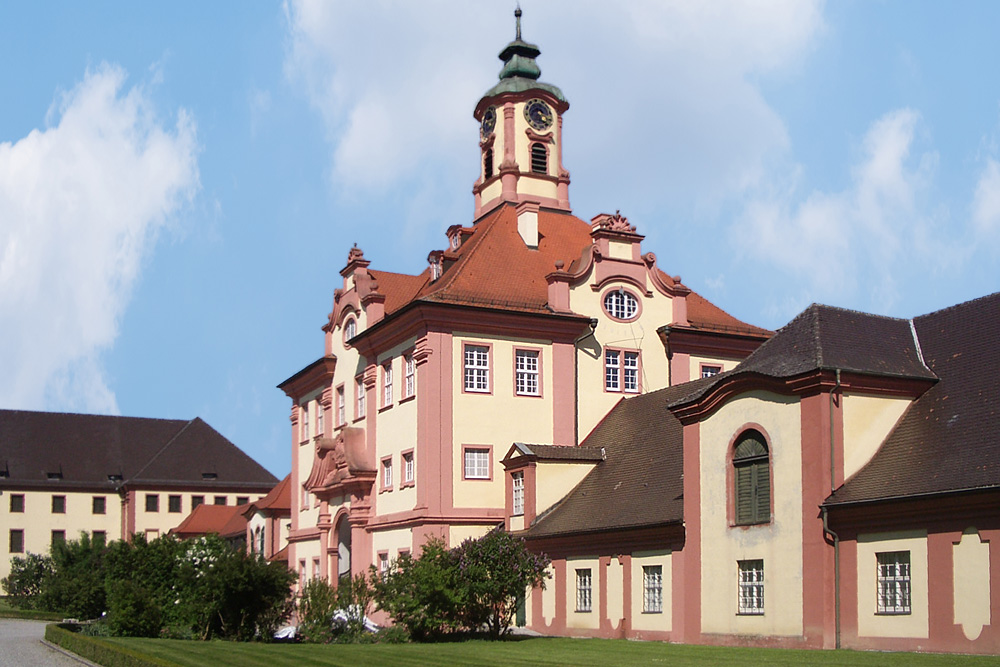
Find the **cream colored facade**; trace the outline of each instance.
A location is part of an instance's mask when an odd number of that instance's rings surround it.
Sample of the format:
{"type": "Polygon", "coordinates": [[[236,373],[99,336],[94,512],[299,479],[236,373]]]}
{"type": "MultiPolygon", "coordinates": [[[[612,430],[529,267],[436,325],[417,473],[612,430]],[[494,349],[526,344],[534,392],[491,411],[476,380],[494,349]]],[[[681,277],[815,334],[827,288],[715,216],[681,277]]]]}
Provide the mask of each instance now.
{"type": "Polygon", "coordinates": [[[862,637],[928,638],[928,600],[927,531],[910,531],[905,532],[864,534],[858,536],[857,547],[858,635],[862,637]],[[877,609],[877,553],[908,552],[910,568],[910,614],[880,614],[877,609]]]}

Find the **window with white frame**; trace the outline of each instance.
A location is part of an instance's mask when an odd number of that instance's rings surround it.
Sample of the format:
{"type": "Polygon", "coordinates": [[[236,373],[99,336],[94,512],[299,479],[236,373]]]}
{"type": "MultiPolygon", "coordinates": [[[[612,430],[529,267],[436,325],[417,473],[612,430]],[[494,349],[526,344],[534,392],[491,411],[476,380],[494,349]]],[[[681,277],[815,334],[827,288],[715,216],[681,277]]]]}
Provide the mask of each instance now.
{"type": "Polygon", "coordinates": [[[412,484],[415,480],[415,472],[414,453],[412,452],[407,452],[402,455],[403,463],[403,482],[407,484],[412,484]]]}
{"type": "Polygon", "coordinates": [[[756,560],[746,560],[738,561],[739,579],[738,615],[764,615],[764,572],[762,559],[756,560]]]}
{"type": "Polygon", "coordinates": [[[301,438],[303,441],[308,439],[310,434],[309,429],[309,404],[307,403],[302,405],[300,426],[301,438]]]}
{"type": "Polygon", "coordinates": [[[722,367],[717,365],[701,365],[701,378],[706,378],[714,376],[720,374],[722,371],[722,367]]]}
{"type": "Polygon", "coordinates": [[[379,574],[383,577],[385,577],[389,570],[390,563],[389,556],[387,552],[379,553],[379,574]]]}
{"type": "Polygon", "coordinates": [[[346,422],[346,403],[345,388],[341,386],[336,389],[336,414],[337,426],[343,426],[346,422]]]}
{"type": "Polygon", "coordinates": [[[540,391],[539,386],[539,352],[535,350],[515,350],[515,390],[517,395],[538,396],[540,391]]]}
{"type": "Polygon", "coordinates": [[[412,353],[404,355],[405,378],[404,379],[404,398],[412,397],[415,393],[415,362],[412,353]]]}
{"type": "Polygon", "coordinates": [[[464,475],[466,479],[489,479],[490,473],[490,450],[487,448],[466,448],[464,454],[464,475]]]}
{"type": "Polygon", "coordinates": [[[382,368],[383,374],[383,406],[387,406],[392,404],[393,396],[393,391],[392,387],[393,383],[393,369],[391,359],[383,364],[382,368]]]}
{"type": "Polygon", "coordinates": [[[614,318],[621,320],[631,320],[638,314],[638,301],[634,295],[626,291],[622,288],[609,292],[605,295],[603,303],[605,311],[614,318]]]}
{"type": "Polygon", "coordinates": [[[639,393],[639,375],[640,367],[638,351],[633,351],[605,349],[605,387],[606,391],[614,392],[639,393]]]}
{"type": "Polygon", "coordinates": [[[643,566],[643,613],[663,613],[662,569],[662,565],[651,565],[649,566],[643,566]]]}
{"type": "Polygon", "coordinates": [[[488,346],[466,345],[464,349],[464,387],[466,392],[489,392],[489,350],[488,346]]]}
{"type": "Polygon", "coordinates": [[[524,472],[514,472],[512,475],[512,515],[516,516],[524,514],[524,472]]]}
{"type": "Polygon", "coordinates": [[[316,434],[319,438],[325,435],[325,409],[322,402],[317,401],[316,408],[316,434]]]}
{"type": "Polygon", "coordinates": [[[576,569],[576,612],[590,612],[592,609],[592,577],[590,567],[583,569],[576,569]]]}
{"type": "Polygon", "coordinates": [[[344,341],[346,342],[353,338],[356,334],[356,320],[352,317],[345,322],[344,328],[344,341]]]}
{"type": "Polygon", "coordinates": [[[910,552],[905,551],[877,553],[877,613],[887,615],[905,615],[911,613],[911,585],[910,552]]]}
{"type": "Polygon", "coordinates": [[[356,401],[356,418],[361,418],[365,417],[366,411],[366,389],[364,383],[363,378],[359,377],[355,379],[356,401]]]}
{"type": "Polygon", "coordinates": [[[382,460],[382,485],[384,489],[392,488],[393,482],[393,470],[392,457],[387,458],[382,460]]]}

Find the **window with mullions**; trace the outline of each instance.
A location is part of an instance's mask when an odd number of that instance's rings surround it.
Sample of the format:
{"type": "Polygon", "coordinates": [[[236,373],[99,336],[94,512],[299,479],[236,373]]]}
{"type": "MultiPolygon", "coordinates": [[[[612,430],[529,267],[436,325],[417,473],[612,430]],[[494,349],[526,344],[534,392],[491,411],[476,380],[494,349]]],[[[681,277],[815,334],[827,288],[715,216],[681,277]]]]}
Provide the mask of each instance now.
{"type": "Polygon", "coordinates": [[[758,560],[750,560],[738,561],[739,575],[739,590],[738,611],[739,615],[764,615],[764,585],[763,560],[758,560]]]}
{"type": "Polygon", "coordinates": [[[514,472],[512,475],[512,516],[524,515],[524,472],[514,472]]]}
{"type": "Polygon", "coordinates": [[[490,389],[489,384],[489,348],[485,346],[467,345],[464,348],[464,387],[466,392],[473,392],[488,393],[490,389]]]}
{"type": "Polygon", "coordinates": [[[763,435],[754,430],[749,430],[740,437],[736,445],[733,458],[735,489],[735,519],[737,525],[746,525],[766,523],[770,522],[770,486],[769,453],[763,435]]]}
{"type": "Polygon", "coordinates": [[[662,613],[663,610],[662,605],[663,600],[662,591],[662,565],[656,565],[654,566],[643,566],[643,613],[662,613]]]}
{"type": "Polygon", "coordinates": [[[515,350],[515,390],[517,395],[539,396],[539,352],[534,350],[515,350]]]}
{"type": "Polygon", "coordinates": [[[638,300],[634,295],[620,288],[609,292],[605,295],[603,303],[604,308],[607,313],[614,318],[621,320],[631,320],[638,314],[638,300]]]}
{"type": "Polygon", "coordinates": [[[613,392],[639,393],[639,351],[632,351],[605,349],[605,390],[613,392]]]}
{"type": "Polygon", "coordinates": [[[906,551],[877,553],[877,614],[892,615],[905,615],[911,613],[911,585],[910,552],[906,551]]]}

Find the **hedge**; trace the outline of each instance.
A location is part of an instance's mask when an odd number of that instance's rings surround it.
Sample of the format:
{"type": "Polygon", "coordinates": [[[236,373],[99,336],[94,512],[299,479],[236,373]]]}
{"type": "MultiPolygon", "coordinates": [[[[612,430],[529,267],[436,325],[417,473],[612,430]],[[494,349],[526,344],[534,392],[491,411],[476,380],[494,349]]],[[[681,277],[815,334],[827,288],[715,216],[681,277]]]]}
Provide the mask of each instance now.
{"type": "Polygon", "coordinates": [[[118,646],[94,637],[90,637],[69,630],[61,624],[51,624],[46,627],[45,636],[46,640],[86,659],[107,667],[177,667],[175,663],[143,655],[127,648],[118,646]]]}
{"type": "Polygon", "coordinates": [[[0,618],[5,618],[29,620],[60,621],[66,616],[57,612],[50,612],[35,610],[13,609],[0,609],[0,618]]]}

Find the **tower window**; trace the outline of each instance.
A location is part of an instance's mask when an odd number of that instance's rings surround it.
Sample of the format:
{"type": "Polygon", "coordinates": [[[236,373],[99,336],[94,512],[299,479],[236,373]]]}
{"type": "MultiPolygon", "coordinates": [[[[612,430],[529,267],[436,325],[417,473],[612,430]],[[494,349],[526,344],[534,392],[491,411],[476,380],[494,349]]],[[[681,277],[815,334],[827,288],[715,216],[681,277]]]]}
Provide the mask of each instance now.
{"type": "Polygon", "coordinates": [[[531,145],[531,171],[534,173],[542,173],[544,174],[548,172],[547,162],[547,150],[544,144],[537,142],[531,145]]]}
{"type": "Polygon", "coordinates": [[[490,179],[493,175],[493,152],[492,148],[487,149],[484,155],[484,179],[490,179]]]}

